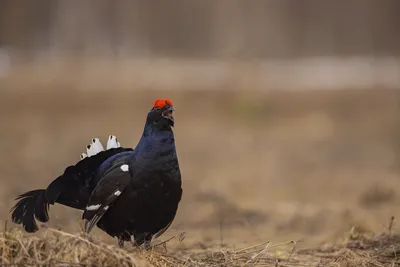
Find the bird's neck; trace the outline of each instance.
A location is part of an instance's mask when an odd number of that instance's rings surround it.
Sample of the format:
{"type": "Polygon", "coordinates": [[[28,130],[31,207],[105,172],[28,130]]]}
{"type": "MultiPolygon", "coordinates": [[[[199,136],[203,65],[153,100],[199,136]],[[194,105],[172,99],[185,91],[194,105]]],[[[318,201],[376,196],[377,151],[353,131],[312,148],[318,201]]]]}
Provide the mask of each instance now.
{"type": "Polygon", "coordinates": [[[149,126],[144,129],[143,135],[135,149],[136,153],[135,161],[141,168],[150,169],[157,173],[160,172],[165,174],[165,179],[169,179],[169,181],[174,181],[180,184],[181,182],[181,177],[175,144],[174,134],[171,129],[169,130],[160,130],[153,127],[149,126]]]}
{"type": "Polygon", "coordinates": [[[172,130],[170,126],[168,125],[164,125],[160,126],[156,124],[146,123],[143,132],[143,136],[145,137],[153,135],[167,134],[171,134],[172,132],[172,130]]]}
{"type": "Polygon", "coordinates": [[[139,147],[145,144],[152,143],[154,144],[163,143],[174,145],[174,135],[171,129],[160,129],[158,128],[154,125],[150,124],[146,124],[144,128],[142,136],[137,146],[138,147],[139,147]]]}

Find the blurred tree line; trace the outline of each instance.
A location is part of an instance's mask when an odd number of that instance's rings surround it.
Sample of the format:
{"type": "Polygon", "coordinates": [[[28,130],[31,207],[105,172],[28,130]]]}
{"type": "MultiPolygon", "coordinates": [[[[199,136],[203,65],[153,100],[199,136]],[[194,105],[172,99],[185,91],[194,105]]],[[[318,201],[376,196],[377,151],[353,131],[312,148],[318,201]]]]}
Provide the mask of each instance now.
{"type": "Polygon", "coordinates": [[[265,58],[276,57],[280,58],[327,55],[400,55],[400,1],[396,0],[217,0],[171,0],[167,1],[153,0],[0,0],[0,48],[4,48],[28,58],[48,53],[88,56],[97,55],[120,57],[132,56],[137,57],[161,56],[174,57],[230,58],[265,58]]]}

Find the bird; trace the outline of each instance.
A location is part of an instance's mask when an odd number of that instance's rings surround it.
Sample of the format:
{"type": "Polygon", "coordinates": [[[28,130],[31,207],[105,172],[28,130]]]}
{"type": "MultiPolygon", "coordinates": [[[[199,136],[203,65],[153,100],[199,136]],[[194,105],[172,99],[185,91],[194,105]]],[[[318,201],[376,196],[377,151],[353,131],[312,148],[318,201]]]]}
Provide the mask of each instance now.
{"type": "Polygon", "coordinates": [[[105,150],[99,138],[93,138],[86,148],[86,153],[81,153],[80,159],[76,164],[66,167],[63,174],[50,183],[46,189],[31,190],[16,197],[17,204],[10,210],[13,223],[22,224],[25,231],[31,233],[39,231],[36,220],[44,223],[49,221],[48,207],[57,203],[83,211],[82,218],[84,222],[84,232],[89,234],[95,225],[111,236],[118,239],[118,246],[122,248],[127,240],[137,246],[149,246],[154,239],[162,235],[169,227],[175,218],[183,192],[181,175],[176,148],[173,128],[175,122],[173,114],[174,108],[171,99],[157,99],[147,115],[142,135],[135,148],[123,148],[115,135],[109,135],[105,150]]]}

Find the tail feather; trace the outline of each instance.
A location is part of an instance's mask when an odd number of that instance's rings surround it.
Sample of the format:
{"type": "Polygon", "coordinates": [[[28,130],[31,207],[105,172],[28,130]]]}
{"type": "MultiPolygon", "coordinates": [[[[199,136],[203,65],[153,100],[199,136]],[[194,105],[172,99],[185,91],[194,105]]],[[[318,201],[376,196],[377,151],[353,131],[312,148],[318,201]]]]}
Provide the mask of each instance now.
{"type": "Polygon", "coordinates": [[[49,210],[49,202],[47,202],[45,195],[45,193],[43,193],[37,198],[35,208],[35,216],[37,220],[44,223],[49,221],[48,208],[49,210]]]}
{"type": "Polygon", "coordinates": [[[12,221],[17,224],[22,224],[26,232],[32,233],[37,231],[38,227],[35,218],[36,217],[39,221],[44,222],[48,221],[48,210],[49,204],[46,200],[44,194],[46,190],[41,189],[27,192],[18,196],[15,200],[18,200],[17,204],[12,208],[12,221]]]}
{"type": "Polygon", "coordinates": [[[87,153],[81,153],[81,159],[77,164],[69,166],[64,170],[64,174],[60,176],[50,183],[46,190],[42,189],[30,191],[20,195],[16,198],[17,202],[15,206],[11,209],[12,216],[12,221],[17,224],[22,224],[26,232],[36,232],[38,228],[36,221],[45,222],[49,221],[48,209],[50,205],[57,203],[81,210],[85,209],[87,202],[94,187],[98,181],[94,179],[98,168],[102,165],[103,162],[119,153],[125,153],[134,151],[130,148],[122,148],[117,140],[116,136],[110,136],[106,151],[98,138],[93,138],[91,144],[87,146],[87,153]]]}

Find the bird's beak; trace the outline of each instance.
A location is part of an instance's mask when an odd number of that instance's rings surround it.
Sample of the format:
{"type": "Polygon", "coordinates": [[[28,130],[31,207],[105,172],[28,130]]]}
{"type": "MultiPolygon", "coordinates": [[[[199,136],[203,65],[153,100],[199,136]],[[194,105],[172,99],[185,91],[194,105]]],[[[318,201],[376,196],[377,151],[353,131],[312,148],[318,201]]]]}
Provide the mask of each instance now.
{"type": "Polygon", "coordinates": [[[162,113],[163,116],[168,119],[173,123],[174,123],[174,119],[173,114],[174,109],[172,106],[170,107],[162,113]]]}

